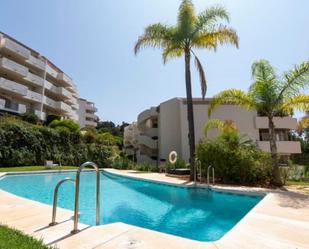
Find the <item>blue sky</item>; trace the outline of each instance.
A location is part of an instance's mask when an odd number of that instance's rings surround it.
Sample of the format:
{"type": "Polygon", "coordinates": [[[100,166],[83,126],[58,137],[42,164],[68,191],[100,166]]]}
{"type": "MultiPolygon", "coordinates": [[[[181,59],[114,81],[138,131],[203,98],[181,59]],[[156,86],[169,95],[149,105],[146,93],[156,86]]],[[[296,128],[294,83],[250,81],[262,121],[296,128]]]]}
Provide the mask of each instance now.
{"type": "MultiPolygon", "coordinates": [[[[134,43],[147,25],[158,21],[169,24],[175,24],[179,0],[34,0],[0,0],[0,30],[42,53],[73,78],[78,87],[80,95],[95,102],[99,110],[98,114],[102,120],[111,120],[117,123],[135,120],[138,113],[149,107],[176,96],[180,97],[185,96],[184,63],[182,59],[170,61],[167,65],[163,65],[159,50],[147,49],[135,57],[133,53],[134,43]]],[[[250,83],[250,68],[253,61],[264,58],[270,61],[280,73],[309,58],[309,1],[305,0],[203,0],[193,0],[198,12],[213,4],[220,4],[225,6],[231,14],[231,26],[236,29],[240,38],[240,49],[228,46],[220,47],[216,53],[203,50],[197,52],[204,66],[208,83],[208,98],[226,88],[236,88],[247,89],[250,83]]],[[[195,97],[200,97],[199,84],[196,71],[192,67],[193,79],[193,92],[195,97]]]]}

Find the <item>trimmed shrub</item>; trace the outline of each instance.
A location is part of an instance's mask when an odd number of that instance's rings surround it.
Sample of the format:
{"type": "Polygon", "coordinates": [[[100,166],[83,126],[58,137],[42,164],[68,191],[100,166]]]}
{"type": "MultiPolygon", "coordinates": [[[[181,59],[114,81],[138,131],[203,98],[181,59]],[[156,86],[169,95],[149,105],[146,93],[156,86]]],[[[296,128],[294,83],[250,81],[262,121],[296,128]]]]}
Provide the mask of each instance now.
{"type": "Polygon", "coordinates": [[[86,161],[95,161],[101,168],[109,165],[112,160],[120,154],[117,146],[110,146],[93,143],[89,144],[85,143],[79,131],[70,131],[70,129],[65,126],[58,126],[54,129],[49,127],[32,125],[17,119],[9,118],[2,118],[0,121],[0,165],[5,167],[16,166],[44,165],[46,160],[52,160],[63,165],[73,165],[77,166],[86,161]]]}

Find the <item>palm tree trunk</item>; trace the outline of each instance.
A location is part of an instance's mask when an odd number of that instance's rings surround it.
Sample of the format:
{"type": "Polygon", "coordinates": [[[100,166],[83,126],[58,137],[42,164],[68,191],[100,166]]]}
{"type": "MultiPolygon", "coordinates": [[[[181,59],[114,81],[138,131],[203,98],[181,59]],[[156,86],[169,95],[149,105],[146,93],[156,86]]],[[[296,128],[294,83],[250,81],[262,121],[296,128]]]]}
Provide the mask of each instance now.
{"type": "Polygon", "coordinates": [[[185,49],[185,74],[186,86],[187,104],[187,108],[188,128],[188,138],[189,142],[190,158],[189,160],[190,164],[190,181],[194,180],[195,166],[195,142],[194,121],[194,114],[193,109],[192,90],[191,81],[190,60],[191,58],[190,49],[185,49]]]}
{"type": "Polygon", "coordinates": [[[269,121],[269,129],[270,141],[270,145],[271,155],[273,162],[272,178],[271,183],[276,186],[282,186],[282,182],[280,174],[277,149],[276,141],[275,126],[273,121],[273,117],[268,117],[269,121]]]}

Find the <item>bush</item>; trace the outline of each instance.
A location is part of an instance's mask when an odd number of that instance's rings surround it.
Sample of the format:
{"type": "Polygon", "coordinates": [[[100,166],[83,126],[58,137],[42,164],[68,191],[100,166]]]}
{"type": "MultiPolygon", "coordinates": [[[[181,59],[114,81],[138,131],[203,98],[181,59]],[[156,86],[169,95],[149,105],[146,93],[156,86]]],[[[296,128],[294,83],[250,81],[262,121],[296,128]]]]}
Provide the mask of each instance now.
{"type": "Polygon", "coordinates": [[[266,184],[269,182],[271,175],[271,159],[269,155],[263,152],[254,144],[250,140],[245,140],[235,131],[229,131],[229,132],[222,134],[217,138],[211,141],[210,140],[206,140],[200,143],[197,148],[197,158],[201,161],[203,178],[206,177],[208,165],[212,165],[215,169],[215,175],[221,182],[226,183],[253,184],[266,184]]]}
{"type": "Polygon", "coordinates": [[[141,162],[143,163],[138,163],[134,165],[134,169],[136,170],[150,172],[157,172],[159,171],[159,167],[158,169],[157,165],[147,162],[141,162]]]}
{"type": "Polygon", "coordinates": [[[80,131],[79,130],[80,128],[78,124],[71,120],[67,119],[63,120],[53,120],[48,126],[52,128],[65,128],[72,132],[80,131]]]}
{"type": "Polygon", "coordinates": [[[173,169],[174,169],[188,168],[187,165],[186,161],[185,161],[181,159],[177,159],[176,163],[175,164],[171,164],[168,160],[165,164],[165,166],[166,170],[173,169]]]}
{"type": "Polygon", "coordinates": [[[21,115],[22,120],[23,120],[32,124],[38,124],[39,120],[38,116],[35,114],[31,112],[26,112],[21,115]]]}
{"type": "Polygon", "coordinates": [[[45,125],[46,125],[48,126],[52,121],[57,120],[61,120],[61,116],[56,114],[48,114],[47,119],[46,117],[45,125]]]}
{"type": "Polygon", "coordinates": [[[120,158],[116,158],[111,164],[111,168],[112,167],[116,169],[123,169],[121,170],[128,169],[133,169],[134,167],[134,163],[126,157],[118,157],[120,158]]]}
{"type": "Polygon", "coordinates": [[[120,154],[117,146],[111,146],[98,144],[94,143],[90,144],[85,143],[80,132],[78,131],[71,131],[67,127],[59,126],[55,129],[49,127],[33,125],[17,119],[9,118],[2,118],[0,121],[0,165],[5,167],[16,166],[44,165],[46,160],[52,160],[63,165],[68,165],[77,166],[86,161],[93,161],[101,167],[105,167],[120,154]]]}

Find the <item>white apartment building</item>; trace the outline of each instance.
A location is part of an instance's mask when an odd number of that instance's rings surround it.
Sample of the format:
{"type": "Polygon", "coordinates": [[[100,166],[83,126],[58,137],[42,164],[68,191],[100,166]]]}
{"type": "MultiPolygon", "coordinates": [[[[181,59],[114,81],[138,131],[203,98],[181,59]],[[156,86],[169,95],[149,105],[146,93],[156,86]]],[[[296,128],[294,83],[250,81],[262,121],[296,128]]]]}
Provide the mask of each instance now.
{"type": "MultiPolygon", "coordinates": [[[[48,114],[56,114],[82,124],[86,122],[91,126],[96,126],[95,122],[91,121],[87,122],[87,114],[83,116],[85,119],[79,117],[79,105],[78,101],[79,97],[77,88],[72,79],[45,57],[11,37],[5,34],[0,32],[0,111],[15,114],[21,114],[27,112],[34,112],[40,119],[44,121],[48,114]]],[[[94,108],[93,115],[96,110],[94,108]]],[[[89,107],[90,109],[95,107],[89,107]]]]}
{"type": "Polygon", "coordinates": [[[136,153],[138,151],[139,147],[138,139],[139,137],[139,131],[137,127],[137,123],[135,122],[132,123],[124,128],[124,133],[123,148],[123,152],[134,159],[135,159],[136,153]]]}
{"type": "Polygon", "coordinates": [[[94,103],[89,101],[85,99],[79,98],[78,101],[79,106],[78,115],[79,119],[78,120],[81,128],[86,127],[96,127],[98,122],[99,117],[95,115],[95,112],[97,112],[97,108],[95,107],[94,103]]]}
{"type": "MultiPolygon", "coordinates": [[[[159,106],[148,109],[139,114],[137,120],[136,124],[132,124],[137,130],[137,141],[135,146],[137,150],[136,154],[137,160],[141,162],[145,161],[153,163],[159,163],[168,159],[168,154],[172,151],[176,151],[179,157],[187,161],[189,158],[188,133],[187,108],[186,99],[182,98],[174,98],[161,103],[159,106]]],[[[245,134],[258,144],[263,151],[270,152],[270,145],[268,137],[268,121],[266,117],[258,116],[256,111],[248,111],[243,108],[231,105],[221,105],[213,113],[211,118],[223,120],[230,120],[234,122],[239,132],[245,134]]],[[[291,141],[289,131],[297,128],[297,119],[290,117],[276,117],[274,121],[276,126],[277,144],[278,152],[282,155],[288,156],[295,153],[301,153],[300,143],[297,141],[291,141]]],[[[194,108],[195,138],[197,144],[204,137],[204,127],[208,120],[208,105],[212,99],[193,99],[194,108]]],[[[124,136],[125,146],[130,143],[130,136],[128,130],[125,129],[124,136]]],[[[208,134],[209,139],[214,138],[217,134],[217,130],[210,130],[208,134]]]]}

